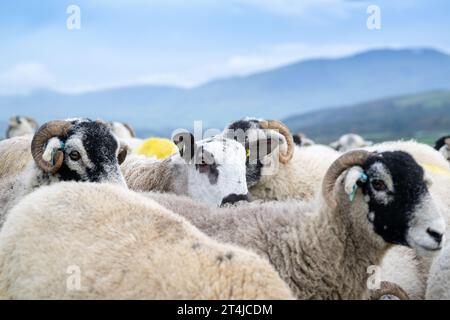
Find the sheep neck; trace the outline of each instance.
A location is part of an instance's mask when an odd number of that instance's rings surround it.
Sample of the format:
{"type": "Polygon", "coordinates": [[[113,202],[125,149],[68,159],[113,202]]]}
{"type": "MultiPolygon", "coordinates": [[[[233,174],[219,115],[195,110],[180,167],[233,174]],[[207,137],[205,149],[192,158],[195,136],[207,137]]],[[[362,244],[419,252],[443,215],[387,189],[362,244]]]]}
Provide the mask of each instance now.
{"type": "Polygon", "coordinates": [[[324,207],[317,216],[310,217],[310,221],[306,221],[304,216],[288,214],[280,212],[273,215],[269,222],[265,216],[265,227],[260,236],[265,242],[265,250],[261,250],[288,284],[299,299],[360,299],[366,291],[366,284],[368,276],[367,267],[374,265],[379,265],[386,248],[370,238],[369,234],[362,232],[345,208],[335,212],[324,207]],[[273,238],[267,235],[269,229],[271,235],[278,235],[273,238]],[[305,234],[309,234],[309,238],[305,238],[305,234]]]}

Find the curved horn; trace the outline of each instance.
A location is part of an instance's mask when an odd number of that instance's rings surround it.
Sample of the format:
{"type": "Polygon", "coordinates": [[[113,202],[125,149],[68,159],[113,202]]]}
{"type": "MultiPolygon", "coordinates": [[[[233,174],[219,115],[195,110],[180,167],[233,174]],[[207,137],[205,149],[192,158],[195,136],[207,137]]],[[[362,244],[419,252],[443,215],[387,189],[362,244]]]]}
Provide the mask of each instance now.
{"type": "Polygon", "coordinates": [[[445,138],[445,143],[450,149],[450,137],[446,139],[445,138]]]}
{"type": "Polygon", "coordinates": [[[382,283],[381,281],[380,289],[375,290],[371,290],[369,297],[370,300],[381,300],[385,296],[392,296],[396,297],[400,300],[409,300],[409,297],[405,290],[395,283],[384,281],[382,283]]]}
{"type": "Polygon", "coordinates": [[[272,120],[260,120],[259,123],[262,129],[269,129],[278,130],[285,138],[287,142],[287,150],[285,154],[279,153],[279,160],[282,164],[286,164],[287,163],[292,159],[294,152],[294,144],[293,137],[288,127],[281,122],[280,121],[272,120]]]}
{"type": "Polygon", "coordinates": [[[336,202],[333,195],[333,192],[336,181],[341,174],[346,170],[353,166],[358,165],[362,165],[372,153],[362,150],[357,150],[346,153],[337,159],[329,168],[327,172],[324,177],[322,185],[322,193],[324,198],[328,205],[332,208],[336,208],[336,202]]]}
{"type": "Polygon", "coordinates": [[[134,137],[132,138],[136,137],[136,135],[135,131],[129,124],[125,123],[123,123],[124,127],[130,132],[131,137],[134,137]]]}
{"type": "Polygon", "coordinates": [[[56,173],[62,165],[64,159],[64,155],[62,151],[58,151],[55,156],[53,164],[48,162],[43,159],[43,155],[46,143],[53,137],[58,137],[65,136],[68,130],[71,126],[71,122],[65,121],[57,120],[48,122],[43,125],[38,129],[33,138],[31,146],[31,152],[34,160],[39,167],[45,172],[52,174],[56,173]]]}
{"type": "Polygon", "coordinates": [[[120,166],[124,161],[125,161],[128,154],[129,148],[129,146],[121,142],[120,141],[120,146],[118,156],[118,162],[120,166]]]}

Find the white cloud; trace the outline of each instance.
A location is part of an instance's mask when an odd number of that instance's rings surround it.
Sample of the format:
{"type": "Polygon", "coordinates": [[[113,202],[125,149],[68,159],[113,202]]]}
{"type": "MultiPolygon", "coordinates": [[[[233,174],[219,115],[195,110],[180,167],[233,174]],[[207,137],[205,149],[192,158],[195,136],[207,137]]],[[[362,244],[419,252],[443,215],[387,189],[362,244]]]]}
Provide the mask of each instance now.
{"type": "Polygon", "coordinates": [[[311,12],[319,9],[323,13],[331,13],[341,15],[345,12],[344,5],[345,1],[341,0],[235,0],[236,4],[255,7],[274,14],[288,16],[304,16],[311,13],[311,12]]]}
{"type": "Polygon", "coordinates": [[[0,94],[27,94],[34,90],[51,87],[54,83],[55,78],[44,64],[32,62],[27,62],[14,65],[3,73],[0,74],[0,94]]]}

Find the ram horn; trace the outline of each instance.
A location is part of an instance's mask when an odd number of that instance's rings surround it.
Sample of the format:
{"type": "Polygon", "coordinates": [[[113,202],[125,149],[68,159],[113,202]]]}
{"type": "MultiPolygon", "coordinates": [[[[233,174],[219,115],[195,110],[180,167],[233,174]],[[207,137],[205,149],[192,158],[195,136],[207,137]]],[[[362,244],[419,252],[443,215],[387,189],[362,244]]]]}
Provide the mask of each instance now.
{"type": "Polygon", "coordinates": [[[136,135],[135,131],[129,124],[125,123],[123,123],[123,125],[130,133],[131,137],[134,137],[132,138],[136,137],[136,135]]]}
{"type": "Polygon", "coordinates": [[[445,139],[444,143],[445,141],[445,143],[448,147],[450,150],[450,137],[446,139],[445,139]]]}
{"type": "Polygon", "coordinates": [[[384,300],[383,297],[388,298],[389,296],[392,297],[396,298],[400,300],[410,300],[410,299],[408,295],[403,288],[396,284],[391,282],[384,281],[380,283],[380,288],[376,290],[371,290],[369,294],[369,300],[384,300]]]}
{"type": "Polygon", "coordinates": [[[70,122],[66,121],[57,120],[48,122],[43,125],[38,129],[33,138],[31,146],[31,152],[34,160],[39,167],[45,172],[52,174],[56,173],[62,165],[64,159],[64,155],[63,151],[59,150],[55,155],[53,159],[53,163],[50,163],[44,160],[43,157],[44,150],[47,143],[51,138],[56,137],[62,137],[66,135],[68,130],[72,125],[70,122]]]}
{"type": "Polygon", "coordinates": [[[337,159],[329,168],[325,175],[322,185],[322,193],[324,198],[328,205],[332,208],[336,208],[336,201],[334,197],[333,192],[336,181],[341,174],[346,170],[356,165],[362,165],[372,153],[367,151],[359,150],[351,151],[346,153],[337,159]]]}
{"type": "Polygon", "coordinates": [[[294,144],[293,137],[288,127],[283,124],[282,122],[274,120],[260,120],[259,123],[262,129],[268,129],[277,130],[285,137],[287,144],[287,150],[285,154],[279,153],[279,160],[282,164],[286,164],[292,159],[294,152],[294,144]]]}
{"type": "Polygon", "coordinates": [[[119,150],[118,157],[117,157],[119,165],[120,165],[125,161],[129,151],[130,151],[130,147],[125,143],[121,141],[120,144],[119,150]]]}

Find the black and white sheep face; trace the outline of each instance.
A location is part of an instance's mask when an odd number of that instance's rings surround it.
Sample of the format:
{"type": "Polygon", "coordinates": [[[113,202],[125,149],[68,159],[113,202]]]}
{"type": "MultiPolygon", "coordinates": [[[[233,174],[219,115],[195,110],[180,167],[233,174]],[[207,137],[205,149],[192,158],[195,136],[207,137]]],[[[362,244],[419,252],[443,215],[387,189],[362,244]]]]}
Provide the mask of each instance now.
{"type": "MultiPolygon", "coordinates": [[[[244,147],[239,143],[233,140],[225,138],[221,135],[195,142],[193,135],[187,132],[183,132],[175,135],[172,139],[180,150],[179,159],[173,161],[181,161],[183,167],[187,167],[187,187],[189,196],[194,199],[213,204],[218,205],[235,202],[248,199],[248,191],[246,179],[246,155],[244,147]]],[[[178,158],[178,155],[173,158],[178,158]]]]}
{"type": "Polygon", "coordinates": [[[76,181],[107,182],[120,184],[126,186],[125,182],[120,170],[118,159],[120,145],[118,140],[112,133],[108,125],[102,122],[86,120],[74,120],[72,126],[64,137],[55,137],[50,139],[47,144],[43,157],[45,161],[52,162],[52,157],[58,150],[62,150],[64,154],[64,161],[55,176],[58,180],[65,181],[76,181]]]}
{"type": "Polygon", "coordinates": [[[340,152],[348,152],[348,151],[373,145],[373,143],[370,141],[363,140],[365,139],[359,135],[355,134],[344,134],[346,135],[341,136],[338,140],[330,144],[330,148],[331,147],[340,152]]]}
{"type": "Polygon", "coordinates": [[[435,145],[435,149],[439,151],[444,157],[446,160],[450,161],[450,136],[444,136],[437,141],[435,145]]]}
{"type": "Polygon", "coordinates": [[[245,150],[242,145],[233,140],[215,137],[197,142],[193,165],[189,166],[188,177],[188,191],[191,197],[209,203],[219,205],[225,202],[234,202],[240,200],[246,200],[248,192],[246,180],[246,169],[245,165],[246,157],[245,150]]]}
{"type": "Polygon", "coordinates": [[[439,250],[444,242],[445,224],[443,219],[428,190],[427,181],[423,170],[409,154],[399,151],[385,152],[373,155],[368,158],[362,167],[353,167],[347,174],[345,185],[348,195],[355,191],[351,189],[355,184],[362,188],[364,198],[368,205],[368,213],[367,218],[373,229],[386,243],[405,245],[413,248],[422,253],[439,250]]]}
{"type": "MultiPolygon", "coordinates": [[[[265,168],[270,167],[273,162],[269,156],[277,150],[279,150],[278,146],[282,145],[286,145],[286,140],[284,136],[276,131],[272,130],[262,129],[258,119],[247,118],[232,123],[225,128],[223,135],[227,138],[237,141],[245,147],[246,155],[246,180],[249,188],[257,184],[260,180],[265,168]]],[[[264,171],[269,173],[273,171],[265,170],[264,171]]]]}

